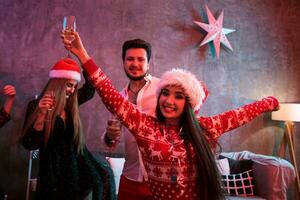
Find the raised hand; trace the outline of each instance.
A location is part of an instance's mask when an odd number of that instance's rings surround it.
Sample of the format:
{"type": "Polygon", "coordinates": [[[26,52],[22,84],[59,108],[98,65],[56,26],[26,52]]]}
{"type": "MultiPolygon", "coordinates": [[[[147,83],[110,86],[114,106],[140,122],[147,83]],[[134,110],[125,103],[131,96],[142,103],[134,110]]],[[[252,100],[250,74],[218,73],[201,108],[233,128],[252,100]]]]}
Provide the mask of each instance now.
{"type": "Polygon", "coordinates": [[[3,94],[7,96],[7,97],[12,99],[15,98],[16,92],[15,87],[11,85],[5,85],[3,88],[3,94]]]}
{"type": "Polygon", "coordinates": [[[16,94],[16,91],[14,86],[10,85],[5,85],[3,88],[3,94],[7,96],[6,100],[4,104],[4,110],[8,113],[10,113],[16,94]]]}
{"type": "Polygon", "coordinates": [[[278,101],[276,97],[272,96],[267,96],[269,97],[263,98],[263,102],[264,101],[268,104],[269,110],[270,111],[276,111],[280,109],[279,101],[278,101]]]}
{"type": "Polygon", "coordinates": [[[66,33],[66,31],[64,31],[61,33],[61,37],[63,40],[64,47],[77,57],[78,57],[82,64],[86,62],[86,61],[90,59],[90,56],[88,55],[79,35],[78,32],[75,32],[71,30],[70,32],[66,33]],[[67,39],[67,35],[68,33],[68,37],[73,36],[74,36],[75,39],[71,41],[67,39]]]}
{"type": "Polygon", "coordinates": [[[54,93],[53,91],[49,91],[44,94],[44,95],[40,100],[38,106],[40,110],[41,113],[46,114],[48,109],[49,110],[50,110],[54,108],[55,104],[55,98],[54,93]]]}

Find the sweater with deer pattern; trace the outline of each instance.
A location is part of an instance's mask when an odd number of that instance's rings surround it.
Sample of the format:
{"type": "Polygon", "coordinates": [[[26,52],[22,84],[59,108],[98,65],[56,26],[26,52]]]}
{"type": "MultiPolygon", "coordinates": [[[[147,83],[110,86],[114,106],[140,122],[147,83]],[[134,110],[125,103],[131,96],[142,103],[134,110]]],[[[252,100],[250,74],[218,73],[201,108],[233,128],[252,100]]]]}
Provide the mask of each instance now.
{"type": "MultiPolygon", "coordinates": [[[[124,98],[119,93],[112,85],[110,80],[99,67],[98,68],[91,58],[83,66],[88,73],[89,79],[95,88],[107,108],[132,132],[136,139],[149,177],[149,184],[154,200],[188,200],[199,199],[199,190],[197,189],[196,180],[198,175],[196,163],[195,152],[192,146],[184,141],[175,127],[167,126],[163,123],[159,122],[157,119],[142,112],[131,103],[124,98]]],[[[248,122],[264,112],[271,111],[278,107],[278,102],[276,98],[272,97],[268,97],[263,99],[236,109],[232,110],[210,117],[197,116],[198,122],[204,131],[207,138],[213,148],[217,140],[223,133],[238,127],[248,122]]]]}

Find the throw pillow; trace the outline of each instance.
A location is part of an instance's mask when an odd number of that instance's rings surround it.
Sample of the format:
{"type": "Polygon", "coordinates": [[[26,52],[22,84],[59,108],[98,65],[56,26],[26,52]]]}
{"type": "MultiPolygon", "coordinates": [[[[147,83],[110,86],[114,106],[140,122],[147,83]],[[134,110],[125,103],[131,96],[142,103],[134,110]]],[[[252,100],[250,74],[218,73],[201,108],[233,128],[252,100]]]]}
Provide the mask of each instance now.
{"type": "Polygon", "coordinates": [[[224,159],[220,159],[216,160],[216,162],[218,169],[220,173],[220,174],[225,175],[229,175],[230,173],[230,168],[229,163],[227,158],[222,158],[224,159]]]}
{"type": "Polygon", "coordinates": [[[242,173],[249,170],[252,170],[253,161],[251,160],[236,160],[220,155],[219,154],[219,159],[227,158],[229,163],[230,170],[230,174],[237,174],[242,173]]]}
{"type": "Polygon", "coordinates": [[[231,195],[238,196],[253,196],[254,194],[254,187],[253,170],[250,170],[243,172],[244,173],[225,175],[221,175],[222,177],[223,188],[225,191],[227,193],[231,195]]]}

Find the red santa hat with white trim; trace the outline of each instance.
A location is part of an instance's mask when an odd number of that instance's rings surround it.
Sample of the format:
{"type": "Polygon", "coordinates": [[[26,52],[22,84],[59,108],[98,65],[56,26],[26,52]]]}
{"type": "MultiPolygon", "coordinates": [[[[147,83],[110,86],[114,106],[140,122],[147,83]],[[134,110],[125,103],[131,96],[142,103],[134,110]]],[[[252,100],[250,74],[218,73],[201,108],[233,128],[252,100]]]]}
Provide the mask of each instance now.
{"type": "Polygon", "coordinates": [[[157,88],[157,94],[160,94],[161,90],[167,86],[170,85],[174,85],[182,87],[186,96],[188,97],[189,102],[196,113],[197,112],[198,112],[201,106],[209,95],[209,93],[204,83],[196,78],[195,75],[188,71],[183,69],[173,69],[171,70],[166,72],[161,76],[160,81],[157,88]]]}
{"type": "Polygon", "coordinates": [[[80,72],[80,68],[76,61],[70,58],[66,58],[59,60],[51,69],[48,76],[51,78],[59,78],[72,79],[77,81],[80,82],[81,78],[80,72]]]}

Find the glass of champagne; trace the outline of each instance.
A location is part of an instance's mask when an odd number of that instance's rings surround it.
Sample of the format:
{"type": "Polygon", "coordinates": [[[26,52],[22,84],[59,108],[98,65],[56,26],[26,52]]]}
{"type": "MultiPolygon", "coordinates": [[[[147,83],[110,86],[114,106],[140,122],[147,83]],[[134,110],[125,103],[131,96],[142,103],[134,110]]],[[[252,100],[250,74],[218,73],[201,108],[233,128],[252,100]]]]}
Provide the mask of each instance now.
{"type": "MultiPolygon", "coordinates": [[[[76,20],[75,16],[65,16],[63,20],[63,25],[64,39],[65,39],[70,42],[72,42],[75,38],[71,33],[72,31],[76,31],[76,20]]],[[[67,57],[71,57],[71,55],[69,51],[68,52],[67,57]]]]}
{"type": "Polygon", "coordinates": [[[47,92],[46,91],[46,95],[52,99],[53,101],[52,105],[49,105],[48,110],[48,111],[52,111],[55,106],[55,92],[51,90],[47,92]]]}
{"type": "Polygon", "coordinates": [[[49,104],[47,104],[47,111],[46,118],[46,122],[51,122],[52,118],[52,116],[53,112],[52,112],[55,106],[55,92],[51,90],[49,91],[47,91],[44,96],[52,99],[53,100],[51,105],[49,104]]]}
{"type": "MultiPolygon", "coordinates": [[[[109,113],[107,124],[108,126],[113,127],[119,129],[121,129],[121,122],[117,119],[116,115],[109,113]]],[[[117,142],[121,141],[120,140],[120,135],[118,135],[114,140],[117,142]]]]}

